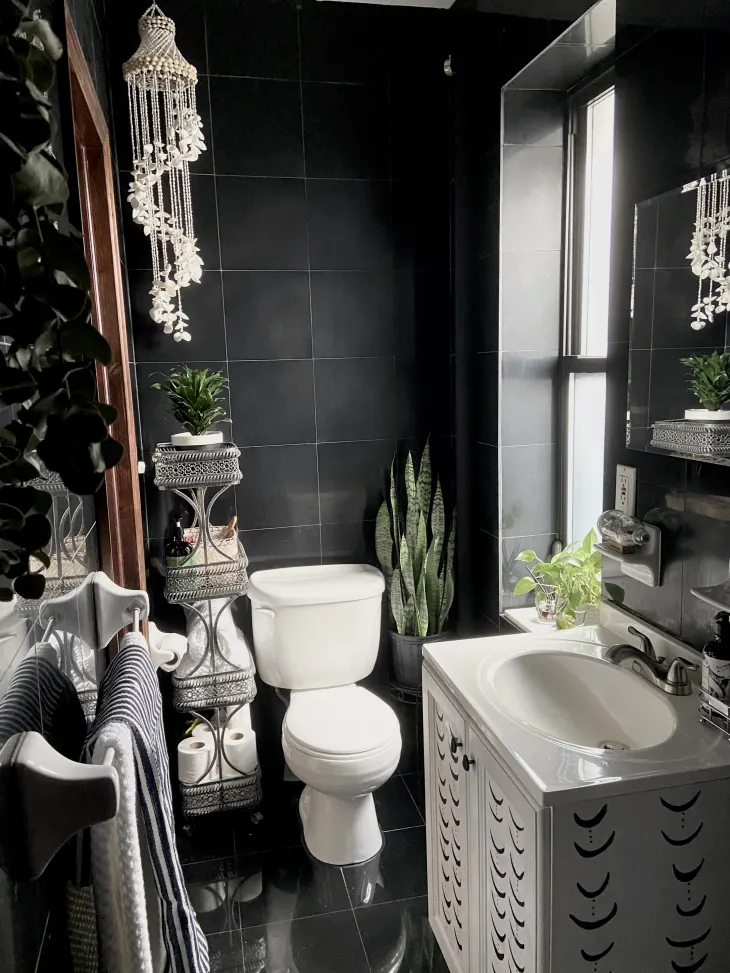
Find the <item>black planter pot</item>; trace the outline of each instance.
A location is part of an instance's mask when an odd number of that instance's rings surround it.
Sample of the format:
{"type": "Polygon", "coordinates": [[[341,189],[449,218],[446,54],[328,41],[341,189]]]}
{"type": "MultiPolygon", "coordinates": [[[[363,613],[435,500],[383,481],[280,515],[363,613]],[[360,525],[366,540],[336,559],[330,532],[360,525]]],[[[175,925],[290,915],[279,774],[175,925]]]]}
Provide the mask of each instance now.
{"type": "Polygon", "coordinates": [[[406,688],[415,689],[420,689],[422,685],[422,648],[424,644],[446,640],[450,637],[450,633],[444,632],[437,635],[425,636],[406,636],[391,630],[389,633],[392,651],[393,674],[396,683],[406,688]]]}

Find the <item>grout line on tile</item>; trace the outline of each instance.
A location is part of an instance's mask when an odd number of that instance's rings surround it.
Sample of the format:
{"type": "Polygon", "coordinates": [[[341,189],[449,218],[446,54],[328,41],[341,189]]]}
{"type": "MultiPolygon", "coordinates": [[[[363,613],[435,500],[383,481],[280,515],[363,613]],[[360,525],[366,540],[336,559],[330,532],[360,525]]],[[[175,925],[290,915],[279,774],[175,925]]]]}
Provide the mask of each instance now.
{"type": "Polygon", "coordinates": [[[425,818],[421,811],[416,799],[409,786],[407,779],[406,779],[408,775],[402,775],[403,782],[410,797],[425,827],[425,818]]]}
{"type": "Polygon", "coordinates": [[[344,868],[340,867],[341,876],[344,883],[350,907],[350,911],[353,917],[365,959],[368,970],[372,971],[372,967],[365,947],[360,928],[347,884],[344,874],[344,868]]]}

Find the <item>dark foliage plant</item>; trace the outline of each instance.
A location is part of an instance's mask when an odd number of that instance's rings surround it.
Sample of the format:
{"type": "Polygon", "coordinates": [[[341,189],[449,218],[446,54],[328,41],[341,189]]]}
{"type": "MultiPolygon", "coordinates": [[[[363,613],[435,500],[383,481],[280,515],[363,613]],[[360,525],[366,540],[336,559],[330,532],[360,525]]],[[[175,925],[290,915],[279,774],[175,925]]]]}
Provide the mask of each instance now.
{"type": "Polygon", "coordinates": [[[0,0],[0,333],[7,338],[0,352],[0,401],[10,419],[0,429],[0,600],[10,600],[13,590],[25,598],[40,598],[46,583],[42,573],[30,571],[31,555],[48,567],[47,548],[51,540],[50,497],[39,478],[43,466],[59,475],[70,492],[93,494],[102,484],[105,470],[120,461],[123,447],[108,434],[117,410],[99,400],[95,366],[110,364],[110,346],[91,322],[90,278],[79,231],[66,229],[65,206],[69,192],[66,174],[52,153],[53,109],[47,95],[54,83],[55,63],[62,55],[62,46],[46,21],[33,16],[27,6],[14,0],[0,0]]]}

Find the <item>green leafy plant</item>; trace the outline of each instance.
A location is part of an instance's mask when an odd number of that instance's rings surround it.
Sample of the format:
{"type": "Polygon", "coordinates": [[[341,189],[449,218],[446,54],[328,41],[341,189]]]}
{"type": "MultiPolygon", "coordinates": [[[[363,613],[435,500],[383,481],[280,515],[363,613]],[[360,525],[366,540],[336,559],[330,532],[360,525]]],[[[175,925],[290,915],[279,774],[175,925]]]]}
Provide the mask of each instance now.
{"type": "Polygon", "coordinates": [[[569,545],[546,561],[539,559],[533,550],[522,551],[515,560],[526,564],[529,574],[518,581],[514,589],[514,595],[519,596],[550,585],[566,600],[565,612],[574,618],[576,609],[582,605],[600,606],[601,594],[601,554],[594,546],[599,536],[592,527],[583,540],[569,545]]]}
{"type": "Polygon", "coordinates": [[[391,613],[399,634],[425,637],[443,632],[454,597],[454,579],[453,566],[457,520],[453,513],[447,538],[443,495],[439,478],[433,490],[429,441],[426,442],[417,473],[409,451],[405,466],[402,489],[398,481],[395,456],[391,465],[388,496],[381,505],[376,518],[375,537],[376,552],[385,577],[391,613]]]}
{"type": "Polygon", "coordinates": [[[730,353],[714,351],[709,355],[691,356],[679,360],[688,367],[691,373],[687,383],[689,387],[704,409],[715,411],[721,410],[730,400],[730,353]]]}
{"type": "Polygon", "coordinates": [[[26,5],[15,0],[0,0],[0,281],[0,333],[10,340],[0,353],[0,400],[10,418],[0,430],[0,580],[0,600],[11,600],[14,589],[21,597],[40,598],[46,583],[42,573],[30,571],[31,556],[48,567],[47,546],[51,539],[50,496],[43,486],[43,467],[60,475],[67,489],[80,494],[94,493],[102,483],[105,470],[120,461],[123,447],[110,436],[108,430],[117,410],[99,400],[96,368],[110,363],[110,347],[91,322],[90,279],[79,232],[68,226],[64,208],[69,194],[66,174],[51,150],[54,120],[48,98],[62,46],[46,21],[32,17],[26,5]]]}
{"type": "Polygon", "coordinates": [[[165,393],[168,397],[173,417],[192,435],[202,435],[211,430],[218,422],[228,421],[225,411],[220,404],[228,387],[227,379],[222,373],[207,369],[194,369],[184,365],[175,369],[159,383],[155,383],[152,387],[165,393]]]}

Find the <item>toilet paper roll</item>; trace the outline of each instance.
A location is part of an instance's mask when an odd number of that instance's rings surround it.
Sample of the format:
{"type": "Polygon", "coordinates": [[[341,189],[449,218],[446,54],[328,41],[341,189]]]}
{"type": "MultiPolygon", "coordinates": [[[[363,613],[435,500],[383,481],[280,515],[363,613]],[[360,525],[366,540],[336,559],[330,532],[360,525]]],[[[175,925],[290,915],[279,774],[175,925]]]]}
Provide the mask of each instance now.
{"type": "Polygon", "coordinates": [[[205,772],[213,760],[214,746],[212,739],[202,739],[198,737],[192,737],[182,740],[178,745],[178,779],[181,783],[189,785],[206,782],[211,779],[212,771],[205,772]]]}
{"type": "Polygon", "coordinates": [[[226,729],[235,730],[239,730],[245,733],[252,731],[251,712],[251,708],[249,703],[239,708],[233,707],[228,707],[228,721],[226,729]]]}
{"type": "Polygon", "coordinates": [[[213,741],[215,737],[215,732],[206,722],[199,722],[194,728],[192,732],[192,738],[205,739],[213,741]]]}
{"type": "Polygon", "coordinates": [[[250,774],[254,772],[258,763],[256,741],[256,734],[252,731],[245,732],[238,729],[225,731],[223,744],[225,756],[233,766],[232,767],[223,759],[222,779],[229,779],[244,774],[250,774]]]}

